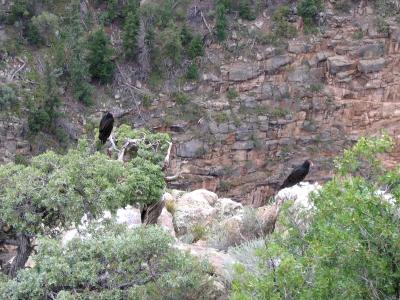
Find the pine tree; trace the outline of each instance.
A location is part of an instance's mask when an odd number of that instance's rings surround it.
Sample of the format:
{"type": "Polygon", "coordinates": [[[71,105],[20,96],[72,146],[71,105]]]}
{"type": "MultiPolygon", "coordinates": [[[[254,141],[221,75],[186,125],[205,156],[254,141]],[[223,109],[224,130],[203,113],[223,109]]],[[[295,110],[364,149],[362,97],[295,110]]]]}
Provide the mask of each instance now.
{"type": "Polygon", "coordinates": [[[137,52],[137,38],[139,30],[140,23],[139,20],[139,16],[138,12],[129,12],[126,18],[123,33],[123,45],[126,57],[129,58],[133,58],[136,56],[137,52]]]}
{"type": "Polygon", "coordinates": [[[88,48],[89,52],[88,55],[87,60],[89,64],[89,71],[93,79],[98,79],[102,83],[106,83],[111,81],[113,77],[115,69],[115,65],[112,58],[114,52],[109,38],[105,33],[102,28],[91,35],[88,41],[88,48]]]}

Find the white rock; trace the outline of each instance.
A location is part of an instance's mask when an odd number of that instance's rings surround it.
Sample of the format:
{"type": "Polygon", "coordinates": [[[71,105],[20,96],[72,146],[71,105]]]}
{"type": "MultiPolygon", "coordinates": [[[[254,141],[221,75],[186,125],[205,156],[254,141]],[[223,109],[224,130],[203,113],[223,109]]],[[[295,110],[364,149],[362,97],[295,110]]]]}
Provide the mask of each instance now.
{"type": "Polygon", "coordinates": [[[216,194],[203,189],[201,189],[183,195],[181,198],[177,199],[176,206],[176,210],[174,214],[174,227],[178,236],[181,236],[187,233],[192,226],[196,224],[200,224],[204,226],[208,226],[216,215],[218,210],[212,206],[218,199],[216,194]]]}
{"type": "Polygon", "coordinates": [[[157,221],[157,225],[161,226],[163,228],[175,238],[176,237],[174,228],[173,223],[173,217],[171,213],[166,210],[168,209],[164,208],[163,209],[157,221]]]}
{"type": "Polygon", "coordinates": [[[243,205],[228,198],[222,198],[218,199],[214,207],[218,210],[219,217],[224,216],[232,216],[238,214],[243,209],[243,205]]]}

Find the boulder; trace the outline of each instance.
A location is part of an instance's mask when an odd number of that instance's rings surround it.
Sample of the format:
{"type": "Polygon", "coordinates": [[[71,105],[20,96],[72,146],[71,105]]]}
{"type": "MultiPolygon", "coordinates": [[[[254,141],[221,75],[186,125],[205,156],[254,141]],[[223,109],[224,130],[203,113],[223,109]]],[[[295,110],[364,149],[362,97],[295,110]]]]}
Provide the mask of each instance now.
{"type": "Polygon", "coordinates": [[[215,207],[218,211],[219,216],[222,217],[233,216],[239,214],[243,208],[242,204],[232,200],[228,198],[221,198],[216,202],[215,207]]]}
{"type": "Polygon", "coordinates": [[[233,150],[250,150],[254,148],[254,142],[252,141],[238,141],[237,143],[236,141],[232,147],[233,150]]]}
{"type": "Polygon", "coordinates": [[[264,64],[264,70],[268,73],[272,73],[276,71],[283,66],[287,65],[288,64],[292,61],[290,56],[288,55],[278,55],[280,56],[275,56],[271,58],[266,60],[264,64]]]}
{"type": "Polygon", "coordinates": [[[192,140],[180,144],[177,150],[177,155],[181,157],[190,158],[194,158],[199,156],[203,154],[203,153],[206,149],[206,145],[200,140],[196,139],[192,139],[192,140]]]}
{"type": "MultiPolygon", "coordinates": [[[[309,222],[314,206],[310,199],[310,193],[318,191],[321,187],[318,183],[312,184],[305,182],[303,182],[292,187],[283,189],[279,191],[275,198],[278,211],[278,214],[284,202],[291,200],[295,203],[289,208],[289,215],[292,220],[298,225],[300,230],[304,231],[308,228],[309,222]]],[[[279,232],[285,231],[284,225],[280,223],[280,218],[277,218],[276,229],[279,232]]]]}
{"type": "Polygon", "coordinates": [[[358,66],[359,71],[363,73],[368,73],[377,72],[383,69],[385,65],[385,59],[383,58],[377,58],[379,59],[364,60],[360,60],[358,66]]]}
{"type": "Polygon", "coordinates": [[[175,237],[175,232],[173,224],[173,217],[171,213],[167,211],[168,210],[164,207],[157,221],[157,225],[161,226],[163,228],[168,232],[172,235],[171,236],[175,237]]]}
{"type": "Polygon", "coordinates": [[[385,45],[382,43],[376,43],[374,44],[368,44],[361,47],[358,51],[358,56],[365,59],[377,58],[382,57],[385,53],[385,45]]]}
{"type": "Polygon", "coordinates": [[[305,66],[301,66],[296,68],[288,74],[288,81],[291,82],[306,82],[310,79],[310,75],[309,68],[305,66]]]}
{"type": "Polygon", "coordinates": [[[180,244],[173,245],[178,249],[188,252],[194,256],[202,260],[205,259],[211,264],[214,270],[214,274],[223,278],[230,278],[229,274],[232,272],[232,267],[237,261],[230,255],[213,248],[194,244],[189,245],[180,243],[180,244]]]}
{"type": "Polygon", "coordinates": [[[334,57],[330,57],[327,59],[328,63],[328,69],[330,73],[334,75],[341,72],[346,72],[354,68],[355,66],[354,62],[348,59],[347,57],[343,56],[332,56],[334,57]]]}
{"type": "Polygon", "coordinates": [[[307,53],[311,50],[311,46],[307,43],[305,42],[293,41],[289,41],[288,46],[288,51],[291,53],[299,54],[302,53],[307,53]]]}
{"type": "Polygon", "coordinates": [[[228,65],[221,66],[221,73],[227,75],[229,80],[232,81],[244,81],[252,79],[262,74],[263,70],[258,66],[258,64],[242,62],[235,62],[235,63],[228,65]]]}
{"type": "Polygon", "coordinates": [[[173,220],[175,231],[178,236],[182,236],[189,232],[194,225],[199,224],[206,227],[212,222],[217,213],[217,209],[213,207],[218,198],[216,194],[211,192],[204,189],[200,189],[183,195],[181,198],[177,199],[176,204],[176,209],[173,220]]]}

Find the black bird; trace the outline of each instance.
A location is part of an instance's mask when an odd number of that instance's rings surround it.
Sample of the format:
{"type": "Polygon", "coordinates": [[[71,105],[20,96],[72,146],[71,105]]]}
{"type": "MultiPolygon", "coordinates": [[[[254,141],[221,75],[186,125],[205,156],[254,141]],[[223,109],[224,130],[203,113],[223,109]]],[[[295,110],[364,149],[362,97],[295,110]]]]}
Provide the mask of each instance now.
{"type": "Polygon", "coordinates": [[[105,144],[112,131],[114,122],[114,118],[112,114],[109,112],[107,112],[102,118],[100,122],[99,129],[99,139],[103,145],[104,144],[105,144]]]}
{"type": "Polygon", "coordinates": [[[291,187],[297,184],[303,180],[307,175],[309,172],[310,166],[314,165],[312,164],[311,160],[306,160],[302,165],[296,167],[285,180],[278,190],[280,190],[284,188],[291,187]]]}

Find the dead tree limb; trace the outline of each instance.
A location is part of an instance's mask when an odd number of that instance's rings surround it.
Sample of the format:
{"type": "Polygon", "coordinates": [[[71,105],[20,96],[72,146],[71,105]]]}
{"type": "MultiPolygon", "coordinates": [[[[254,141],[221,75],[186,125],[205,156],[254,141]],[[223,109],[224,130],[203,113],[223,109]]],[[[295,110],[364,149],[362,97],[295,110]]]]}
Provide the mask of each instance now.
{"type": "Polygon", "coordinates": [[[210,34],[212,34],[212,32],[206,20],[202,11],[200,11],[201,16],[204,23],[210,34]]]}

